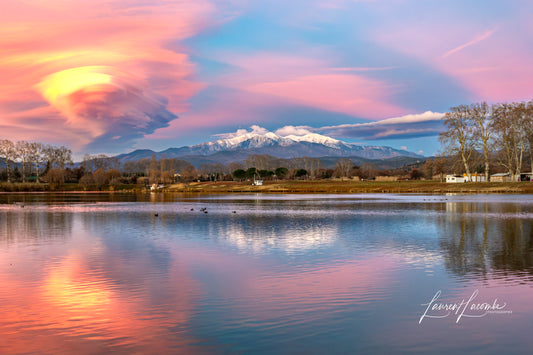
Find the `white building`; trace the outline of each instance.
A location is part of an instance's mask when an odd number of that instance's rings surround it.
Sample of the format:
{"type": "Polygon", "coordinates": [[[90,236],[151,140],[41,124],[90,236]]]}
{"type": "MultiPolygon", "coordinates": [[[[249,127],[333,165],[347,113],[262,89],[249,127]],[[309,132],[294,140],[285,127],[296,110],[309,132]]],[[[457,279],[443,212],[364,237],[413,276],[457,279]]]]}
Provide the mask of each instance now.
{"type": "Polygon", "coordinates": [[[446,175],[446,182],[449,183],[463,183],[468,181],[468,177],[460,175],[446,175]]]}
{"type": "Polygon", "coordinates": [[[449,183],[460,183],[472,181],[473,182],[486,182],[485,175],[483,174],[473,173],[475,174],[471,174],[471,178],[469,180],[469,178],[466,174],[460,175],[447,175],[446,178],[446,182],[449,183]]]}

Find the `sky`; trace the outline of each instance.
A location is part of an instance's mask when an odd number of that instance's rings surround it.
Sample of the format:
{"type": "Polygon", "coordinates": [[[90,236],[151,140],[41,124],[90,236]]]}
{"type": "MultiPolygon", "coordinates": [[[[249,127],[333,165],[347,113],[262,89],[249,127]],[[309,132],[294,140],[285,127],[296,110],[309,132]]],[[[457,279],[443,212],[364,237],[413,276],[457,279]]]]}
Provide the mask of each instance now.
{"type": "Polygon", "coordinates": [[[439,152],[438,134],[442,129],[442,116],[450,107],[482,101],[495,102],[531,100],[533,96],[533,1],[527,0],[283,0],[2,0],[0,6],[0,139],[27,140],[70,146],[75,155],[102,153],[112,154],[147,148],[156,150],[202,143],[239,132],[268,131],[283,135],[314,132],[352,143],[389,146],[430,156],[439,152]]]}

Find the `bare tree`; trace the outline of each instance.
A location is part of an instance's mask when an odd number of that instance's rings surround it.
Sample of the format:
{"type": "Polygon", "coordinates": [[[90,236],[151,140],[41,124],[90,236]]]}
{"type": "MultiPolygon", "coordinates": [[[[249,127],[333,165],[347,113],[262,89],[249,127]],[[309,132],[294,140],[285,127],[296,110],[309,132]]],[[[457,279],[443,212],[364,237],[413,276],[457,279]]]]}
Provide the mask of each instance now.
{"type": "Polygon", "coordinates": [[[352,173],[352,170],[354,165],[352,161],[346,158],[340,158],[335,164],[335,170],[338,176],[341,177],[351,177],[352,173]]]}
{"type": "Polygon", "coordinates": [[[52,189],[56,189],[60,187],[64,184],[66,177],[66,173],[64,169],[56,168],[54,168],[49,170],[46,176],[46,177],[51,188],[52,189]]]}
{"type": "Polygon", "coordinates": [[[81,165],[87,173],[88,172],[92,172],[95,170],[96,170],[94,166],[94,157],[89,154],[85,154],[82,161],[81,165]]]}
{"type": "Polygon", "coordinates": [[[199,172],[207,178],[212,181],[217,181],[219,176],[223,176],[225,171],[226,171],[226,167],[223,164],[219,163],[203,163],[198,167],[199,172]]]}
{"type": "Polygon", "coordinates": [[[164,172],[168,172],[170,169],[170,164],[168,159],[167,158],[166,153],[162,153],[161,158],[159,162],[160,164],[160,168],[161,174],[162,176],[164,172]]]}
{"type": "Polygon", "coordinates": [[[108,177],[104,168],[98,168],[92,175],[95,185],[96,183],[97,188],[101,190],[105,185],[109,183],[109,181],[108,177]]]}
{"type": "Polygon", "coordinates": [[[523,158],[526,147],[526,136],[525,131],[522,127],[525,120],[525,103],[515,103],[509,104],[505,103],[496,106],[493,110],[493,119],[492,126],[496,133],[496,146],[499,152],[498,157],[500,162],[507,170],[515,182],[520,175],[523,158]]]}
{"type": "Polygon", "coordinates": [[[525,105],[524,120],[523,124],[524,132],[526,136],[526,140],[530,161],[530,170],[533,174],[533,100],[526,103],[525,105]]]}
{"type": "Polygon", "coordinates": [[[278,159],[274,157],[267,154],[252,154],[247,157],[244,161],[244,166],[247,168],[254,167],[260,170],[274,170],[277,165],[277,161],[278,159]]]}
{"type": "Polygon", "coordinates": [[[437,157],[433,162],[433,172],[440,175],[440,182],[443,182],[444,180],[444,175],[446,164],[446,159],[443,157],[437,157]]]}
{"type": "Polygon", "coordinates": [[[10,182],[10,169],[9,165],[10,161],[14,161],[17,157],[17,151],[15,145],[12,141],[5,139],[1,140],[0,141],[0,156],[4,158],[7,172],[7,182],[10,182]]]}
{"type": "Polygon", "coordinates": [[[469,180],[471,180],[471,172],[469,162],[471,155],[475,148],[473,136],[473,128],[470,117],[469,107],[465,105],[459,105],[461,106],[451,108],[444,116],[444,123],[446,130],[439,135],[439,141],[445,146],[445,150],[450,154],[457,155],[460,157],[469,180]]]}
{"type": "Polygon", "coordinates": [[[479,103],[471,104],[469,108],[470,115],[474,129],[473,131],[475,144],[477,148],[481,148],[483,152],[485,180],[487,183],[490,179],[490,158],[491,148],[490,144],[493,133],[493,130],[491,124],[491,116],[492,108],[485,102],[479,103]]]}
{"type": "Polygon", "coordinates": [[[72,164],[72,151],[68,148],[65,146],[62,146],[58,147],[54,147],[55,152],[54,152],[56,164],[60,167],[58,168],[64,169],[65,165],[68,164],[72,164]]]}
{"type": "Polygon", "coordinates": [[[30,159],[35,165],[36,173],[37,178],[36,181],[39,182],[39,169],[40,165],[44,162],[45,158],[45,147],[42,143],[36,142],[29,143],[30,159]]]}
{"type": "Polygon", "coordinates": [[[232,162],[228,164],[227,163],[226,169],[227,167],[228,172],[231,173],[236,170],[239,169],[243,169],[244,165],[238,162],[232,162]]]}
{"type": "Polygon", "coordinates": [[[377,174],[377,167],[372,163],[367,162],[367,163],[362,164],[360,168],[360,177],[363,179],[374,179],[377,174]]]}
{"type": "Polygon", "coordinates": [[[22,163],[22,179],[23,183],[25,181],[26,173],[26,163],[30,161],[31,155],[30,143],[26,141],[18,141],[16,144],[16,149],[18,153],[18,157],[21,159],[22,163]]]}
{"type": "Polygon", "coordinates": [[[82,161],[82,165],[87,172],[93,172],[98,169],[104,169],[104,171],[111,169],[118,169],[120,165],[118,158],[109,156],[105,154],[101,154],[93,155],[85,154],[82,161]]]}
{"type": "Polygon", "coordinates": [[[159,183],[159,182],[161,175],[160,165],[154,153],[151,158],[148,166],[148,170],[149,182],[150,184],[154,184],[159,183]]]}
{"type": "Polygon", "coordinates": [[[52,169],[55,162],[56,157],[55,152],[55,147],[52,145],[45,145],[43,149],[43,153],[50,169],[52,169]]]}
{"type": "MultiPolygon", "coordinates": [[[[421,168],[424,176],[424,177],[429,180],[432,180],[435,172],[434,171],[434,161],[430,159],[429,159],[425,161],[421,168]]],[[[411,170],[411,174],[412,172],[414,170],[411,170]]]]}
{"type": "Polygon", "coordinates": [[[318,158],[313,158],[304,156],[302,159],[303,164],[303,168],[307,171],[311,178],[316,178],[316,174],[317,175],[319,170],[322,166],[322,161],[318,158]]]}

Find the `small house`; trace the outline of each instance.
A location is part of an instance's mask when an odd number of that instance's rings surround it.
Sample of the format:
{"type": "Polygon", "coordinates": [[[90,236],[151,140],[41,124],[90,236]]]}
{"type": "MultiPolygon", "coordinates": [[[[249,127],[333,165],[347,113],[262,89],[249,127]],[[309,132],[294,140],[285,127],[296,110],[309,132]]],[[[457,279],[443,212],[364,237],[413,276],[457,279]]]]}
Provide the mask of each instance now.
{"type": "Polygon", "coordinates": [[[468,177],[463,175],[446,175],[446,183],[463,183],[468,181],[468,177]]]}
{"type": "Polygon", "coordinates": [[[474,182],[485,182],[485,174],[473,173],[475,174],[471,174],[471,181],[474,182]]]}
{"type": "Polygon", "coordinates": [[[512,178],[510,174],[508,173],[499,173],[491,175],[491,181],[494,182],[505,182],[512,181],[512,178]]]}

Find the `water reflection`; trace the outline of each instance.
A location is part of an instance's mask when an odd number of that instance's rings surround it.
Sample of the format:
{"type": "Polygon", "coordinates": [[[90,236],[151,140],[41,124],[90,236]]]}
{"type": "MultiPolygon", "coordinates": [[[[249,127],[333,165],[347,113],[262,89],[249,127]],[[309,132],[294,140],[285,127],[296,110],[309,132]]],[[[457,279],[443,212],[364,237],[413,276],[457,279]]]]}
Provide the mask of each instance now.
{"type": "MultiPolygon", "coordinates": [[[[3,290],[0,294],[0,331],[2,338],[0,353],[30,353],[34,352],[67,353],[97,353],[110,351],[152,353],[163,353],[171,349],[181,352],[193,352],[195,347],[190,340],[188,324],[193,313],[195,300],[199,292],[198,285],[190,276],[186,268],[170,256],[161,266],[160,255],[169,252],[163,249],[154,259],[154,248],[162,248],[155,245],[138,243],[126,250],[106,239],[109,235],[93,232],[105,225],[101,222],[109,222],[109,218],[96,219],[91,216],[70,215],[61,222],[69,221],[66,226],[61,224],[54,225],[69,240],[69,244],[58,251],[51,243],[29,253],[23,247],[34,244],[27,238],[17,240],[18,250],[0,248],[0,260],[10,261],[0,269],[0,280],[3,290]]],[[[30,218],[28,224],[33,224],[32,230],[47,228],[50,219],[44,218],[30,218]]],[[[39,240],[39,235],[33,234],[33,240],[39,240]]],[[[12,234],[21,233],[15,229],[12,234]]]]}
{"type": "Polygon", "coordinates": [[[311,250],[328,246],[334,242],[338,234],[336,226],[325,225],[314,218],[308,218],[304,221],[300,220],[296,223],[293,221],[285,219],[278,219],[276,224],[272,219],[262,218],[254,218],[238,223],[217,223],[213,225],[214,230],[210,230],[210,234],[219,236],[220,239],[234,246],[243,252],[260,253],[270,252],[274,248],[290,254],[300,253],[311,250]]]}
{"type": "Polygon", "coordinates": [[[12,211],[8,211],[4,213],[0,213],[0,244],[34,243],[54,241],[64,241],[72,232],[72,219],[73,215],[69,214],[48,212],[49,213],[43,213],[12,211]]]}
{"type": "Polygon", "coordinates": [[[67,197],[40,196],[34,201],[28,199],[24,208],[12,203],[0,206],[0,353],[212,353],[289,352],[324,353],[456,350],[526,350],[532,344],[526,326],[533,315],[530,307],[533,241],[531,204],[477,198],[430,196],[313,197],[301,202],[301,196],[233,197],[168,196],[164,197],[130,196],[111,202],[100,196],[91,201],[84,195],[71,204],[64,201],[67,197]],[[450,323],[428,322],[422,328],[417,325],[421,303],[442,288],[450,301],[468,295],[472,288],[481,288],[484,298],[498,297],[509,302],[517,316],[450,327],[450,323]],[[477,348],[470,346],[470,335],[482,342],[477,348]],[[443,336],[455,339],[453,343],[441,340],[443,336]],[[199,212],[206,207],[209,213],[199,212]]]}
{"type": "Polygon", "coordinates": [[[436,220],[438,227],[440,238],[439,244],[443,250],[446,268],[455,274],[462,276],[467,275],[485,277],[489,273],[495,273],[499,278],[508,275],[522,275],[522,271],[533,275],[533,230],[531,220],[531,208],[527,205],[506,203],[498,204],[484,202],[486,203],[446,203],[446,213],[439,216],[436,220]]]}

